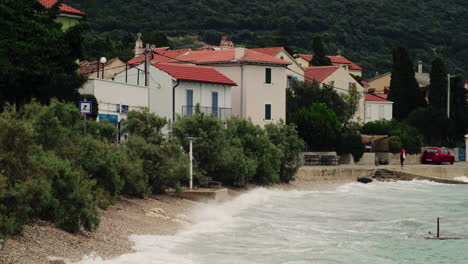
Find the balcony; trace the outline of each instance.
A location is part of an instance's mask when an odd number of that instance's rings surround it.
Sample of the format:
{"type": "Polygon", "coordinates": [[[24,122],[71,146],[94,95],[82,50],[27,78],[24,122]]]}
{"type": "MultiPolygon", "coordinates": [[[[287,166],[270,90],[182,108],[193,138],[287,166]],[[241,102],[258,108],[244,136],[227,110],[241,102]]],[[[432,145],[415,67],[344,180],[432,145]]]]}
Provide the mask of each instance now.
{"type": "Polygon", "coordinates": [[[212,115],[218,119],[221,120],[226,120],[231,117],[232,108],[211,107],[199,106],[182,106],[182,116],[189,116],[193,114],[197,111],[198,111],[205,114],[206,115],[212,115]]]}

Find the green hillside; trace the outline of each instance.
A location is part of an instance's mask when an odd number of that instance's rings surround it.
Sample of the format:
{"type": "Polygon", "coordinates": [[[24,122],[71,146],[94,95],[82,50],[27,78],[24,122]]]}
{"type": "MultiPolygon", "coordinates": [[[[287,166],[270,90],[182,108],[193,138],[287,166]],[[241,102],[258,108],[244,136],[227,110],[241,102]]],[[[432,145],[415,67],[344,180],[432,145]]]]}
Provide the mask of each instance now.
{"type": "Polygon", "coordinates": [[[468,5],[465,0],[320,0],[255,0],[251,1],[217,0],[75,0],[66,2],[85,11],[88,15],[88,20],[97,32],[107,32],[121,30],[135,33],[145,28],[151,28],[165,32],[169,36],[196,34],[201,40],[211,44],[217,44],[221,35],[227,35],[237,44],[242,44],[248,47],[261,47],[275,44],[273,40],[275,36],[283,36],[301,52],[310,52],[312,37],[318,33],[323,34],[330,55],[335,55],[338,49],[342,50],[344,55],[365,68],[365,76],[371,76],[377,71],[382,73],[390,70],[391,60],[390,49],[401,42],[409,48],[415,61],[422,60],[425,64],[425,71],[429,71],[428,65],[436,53],[448,59],[451,71],[463,73],[468,76],[468,31],[468,5]]]}

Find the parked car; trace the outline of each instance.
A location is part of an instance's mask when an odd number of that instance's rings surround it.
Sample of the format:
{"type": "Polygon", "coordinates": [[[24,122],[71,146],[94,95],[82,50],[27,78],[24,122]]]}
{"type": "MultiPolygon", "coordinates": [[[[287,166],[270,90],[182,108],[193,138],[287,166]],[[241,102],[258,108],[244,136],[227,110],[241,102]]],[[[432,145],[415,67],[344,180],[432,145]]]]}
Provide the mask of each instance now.
{"type": "Polygon", "coordinates": [[[455,159],[454,155],[453,155],[443,147],[430,147],[426,148],[422,156],[422,162],[423,164],[428,163],[435,163],[440,164],[443,162],[450,162],[450,165],[454,163],[455,159]]]}

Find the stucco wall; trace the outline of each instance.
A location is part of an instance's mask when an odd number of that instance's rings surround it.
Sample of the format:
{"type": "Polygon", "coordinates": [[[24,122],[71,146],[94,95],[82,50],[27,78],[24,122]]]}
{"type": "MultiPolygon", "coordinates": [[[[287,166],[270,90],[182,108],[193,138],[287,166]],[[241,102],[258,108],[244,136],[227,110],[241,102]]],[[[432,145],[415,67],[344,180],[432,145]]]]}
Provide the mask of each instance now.
{"type": "Polygon", "coordinates": [[[391,74],[389,74],[382,76],[382,77],[375,80],[372,80],[368,82],[371,87],[376,89],[375,92],[376,93],[384,93],[384,88],[390,86],[391,74]]]}
{"type": "Polygon", "coordinates": [[[285,120],[286,112],[286,94],[285,90],[287,81],[286,68],[279,66],[249,65],[221,65],[213,67],[237,83],[239,85],[233,88],[231,93],[233,114],[246,118],[250,118],[253,123],[263,126],[269,123],[277,122],[281,119],[285,120]],[[272,84],[265,84],[265,68],[271,68],[272,84]],[[271,104],[271,116],[272,120],[265,120],[265,104],[271,104]]]}
{"type": "MultiPolygon", "coordinates": [[[[104,79],[111,79],[117,74],[121,72],[125,72],[125,63],[119,60],[115,60],[110,64],[105,66],[104,69],[104,79]]],[[[97,78],[97,72],[95,72],[88,76],[90,78],[97,78]]],[[[103,79],[102,78],[102,68],[100,68],[99,76],[99,78],[103,79]]],[[[103,65],[101,63],[100,67],[103,65]]]]}
{"type": "Polygon", "coordinates": [[[360,93],[361,97],[359,103],[359,107],[354,117],[353,116],[354,121],[358,121],[363,122],[364,120],[364,105],[365,99],[363,94],[364,88],[353,78],[350,75],[346,70],[341,67],[321,83],[327,84],[334,80],[334,86],[338,94],[346,94],[349,89],[349,83],[356,83],[356,90],[360,93]]]}
{"type": "Polygon", "coordinates": [[[365,104],[365,122],[367,122],[379,120],[391,120],[393,115],[393,103],[382,102],[366,101],[365,104]],[[383,112],[383,117],[382,119],[381,112],[382,110],[383,112]]]}
{"type": "Polygon", "coordinates": [[[119,121],[127,115],[120,112],[120,105],[128,105],[130,110],[138,110],[147,107],[147,95],[148,91],[146,87],[138,86],[105,80],[99,79],[91,79],[78,91],[82,94],[94,94],[99,104],[99,114],[113,114],[118,116],[119,121]]]}
{"type": "Polygon", "coordinates": [[[56,18],[56,22],[58,22],[62,24],[62,30],[64,30],[64,31],[80,22],[80,17],[71,15],[61,14],[56,18]]]}
{"type": "Polygon", "coordinates": [[[284,50],[283,50],[276,54],[275,57],[291,62],[291,65],[288,65],[288,68],[286,72],[287,76],[291,76],[295,77],[300,81],[304,81],[304,68],[290,55],[284,50]]]}

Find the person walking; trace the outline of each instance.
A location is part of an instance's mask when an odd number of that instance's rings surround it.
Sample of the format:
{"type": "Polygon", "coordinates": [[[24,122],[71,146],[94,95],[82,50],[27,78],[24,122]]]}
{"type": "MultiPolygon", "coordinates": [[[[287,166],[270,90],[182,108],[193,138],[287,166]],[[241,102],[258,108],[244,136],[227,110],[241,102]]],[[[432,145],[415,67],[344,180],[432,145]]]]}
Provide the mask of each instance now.
{"type": "Polygon", "coordinates": [[[401,167],[403,167],[403,163],[404,163],[406,157],[405,156],[406,152],[404,148],[403,147],[400,151],[400,159],[401,167]]]}

